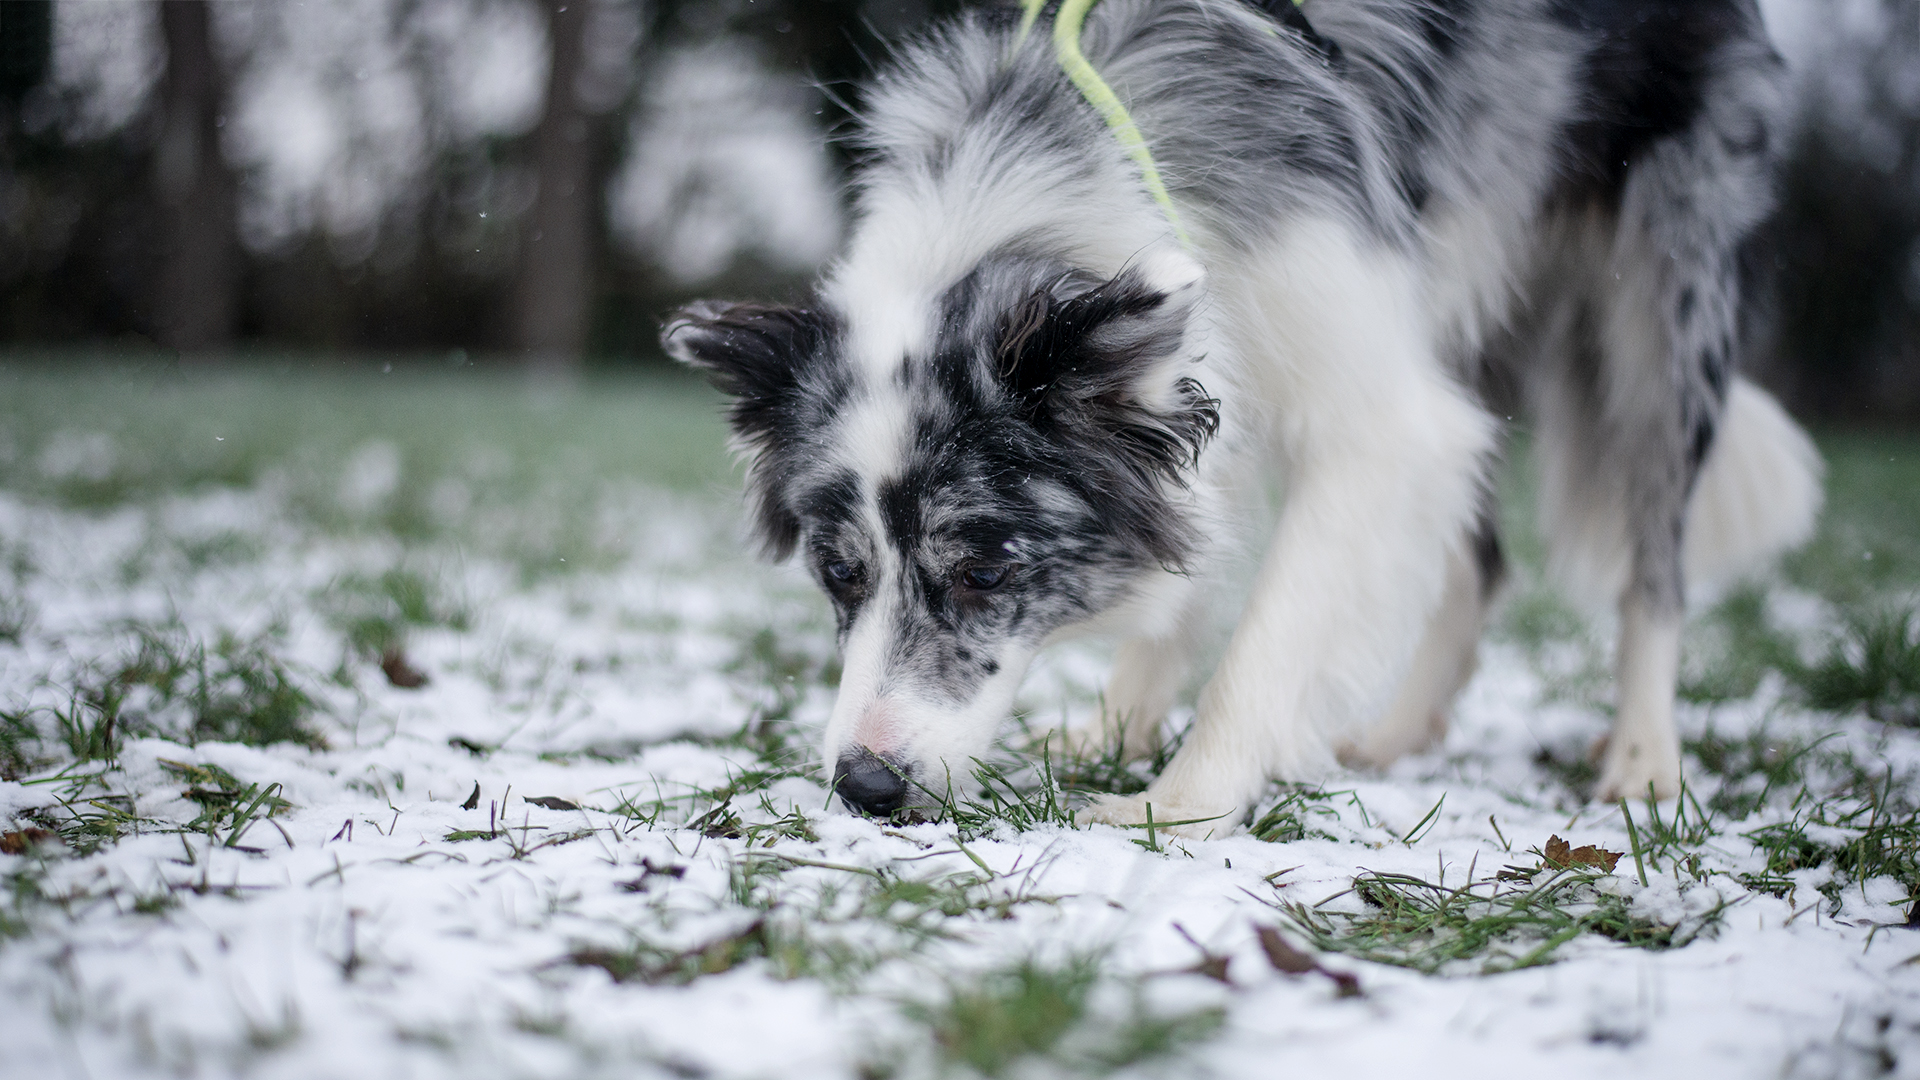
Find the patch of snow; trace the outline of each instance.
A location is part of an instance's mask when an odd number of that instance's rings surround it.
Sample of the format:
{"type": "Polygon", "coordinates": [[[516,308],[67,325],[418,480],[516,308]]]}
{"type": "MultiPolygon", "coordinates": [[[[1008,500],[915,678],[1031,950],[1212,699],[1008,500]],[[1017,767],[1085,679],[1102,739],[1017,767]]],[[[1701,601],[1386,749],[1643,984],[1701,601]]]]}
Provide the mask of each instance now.
{"type": "MultiPolygon", "coordinates": [[[[1518,645],[1490,644],[1444,745],[1385,771],[1338,776],[1312,839],[1268,844],[1243,833],[1144,851],[1134,830],[1004,827],[961,844],[949,825],[884,826],[833,809],[817,774],[787,777],[733,806],[748,823],[798,813],[813,835],[751,842],[687,825],[686,798],[763,764],[727,738],[776,705],[805,733],[824,723],[832,693],[811,676],[787,685],[757,671],[751,641],[764,629],[796,665],[817,673],[833,651],[830,619],[798,575],[755,566],[723,539],[739,527],[731,505],[612,486],[598,514],[626,542],[617,566],[533,577],[482,549],[403,551],[392,538],[302,525],[280,487],[175,495],[150,506],[83,514],[0,492],[0,542],[27,550],[36,569],[21,586],[37,617],[19,645],[0,643],[0,709],[68,707],[59,687],[126,654],[128,619],[255,635],[279,626],[276,649],[322,708],[326,749],[131,739],[109,781],[147,824],[99,853],[48,858],[41,890],[69,900],[38,910],[28,934],[0,942],[0,999],[9,1003],[0,1077],[90,1076],[860,1076],[875,1063],[930,1061],[927,1037],[901,1003],[936,1001],[950,984],[1023,958],[1105,957],[1095,1009],[1120,1016],[1134,993],[1162,1012],[1222,1008],[1224,1026],[1165,1071],[1219,1077],[1309,1075],[1482,1077],[1532,1071],[1558,1077],[1853,1076],[1876,1062],[1920,1063],[1920,940],[1898,923],[1904,886],[1883,878],[1848,886],[1834,915],[1817,892],[1831,871],[1799,872],[1791,901],[1741,889],[1728,874],[1764,868],[1734,833],[1716,841],[1718,874],[1702,884],[1661,863],[1642,887],[1629,855],[1603,886],[1648,918],[1691,926],[1725,902],[1724,920],[1682,948],[1652,953],[1589,935],[1567,944],[1558,964],[1494,976],[1437,976],[1325,954],[1327,967],[1357,973],[1366,996],[1342,1000],[1329,979],[1273,971],[1254,936],[1290,903],[1358,913],[1352,878],[1364,869],[1459,883],[1516,862],[1551,836],[1628,851],[1620,809],[1577,802],[1535,760],[1544,751],[1571,761],[1605,728],[1604,714],[1582,703],[1542,704],[1542,681],[1518,645]],[[858,950],[888,947],[900,934],[875,918],[840,919],[870,872],[931,881],[981,876],[1007,916],[961,915],[845,986],[752,961],[683,985],[624,983],[567,958],[589,948],[695,950],[768,919],[858,950]],[[377,578],[404,560],[472,618],[470,624],[411,627],[406,654],[432,681],[399,690],[348,648],[326,605],[343,580],[377,578]],[[201,810],[170,762],[219,767],[246,784],[275,785],[291,809],[236,836],[181,831],[201,810]],[[195,562],[166,552],[230,532],[248,541],[231,561],[195,562]],[[1189,938],[1228,960],[1231,986],[1182,972],[1201,958],[1189,938]],[[764,911],[738,902],[752,888],[776,889],[782,903],[764,911]]],[[[1920,767],[1914,734],[1801,714],[1765,690],[1754,700],[1680,709],[1684,730],[1821,737],[1906,771],[1920,767]]],[[[1092,709],[1105,654],[1089,647],[1053,653],[1023,698],[1036,713],[1092,709]]],[[[340,482],[343,502],[373,507],[400,483],[399,450],[378,441],[360,447],[340,482]]],[[[18,828],[65,789],[36,775],[0,785],[0,827],[18,828]]],[[[1819,623],[1821,613],[1784,596],[1780,623],[1819,623]]],[[[39,866],[31,856],[0,855],[0,876],[39,866]]]]}

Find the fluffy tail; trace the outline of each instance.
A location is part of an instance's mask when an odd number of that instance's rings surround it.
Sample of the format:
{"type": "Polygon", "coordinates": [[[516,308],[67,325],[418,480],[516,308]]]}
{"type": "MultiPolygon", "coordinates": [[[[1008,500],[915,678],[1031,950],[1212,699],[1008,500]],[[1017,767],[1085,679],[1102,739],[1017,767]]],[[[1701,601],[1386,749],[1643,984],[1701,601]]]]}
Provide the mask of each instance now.
{"type": "Polygon", "coordinates": [[[1701,469],[1688,509],[1682,558],[1688,582],[1710,587],[1762,568],[1772,557],[1809,539],[1823,500],[1824,465],[1814,444],[1769,394],[1743,379],[1735,379],[1726,400],[1716,438],[1701,469]]]}

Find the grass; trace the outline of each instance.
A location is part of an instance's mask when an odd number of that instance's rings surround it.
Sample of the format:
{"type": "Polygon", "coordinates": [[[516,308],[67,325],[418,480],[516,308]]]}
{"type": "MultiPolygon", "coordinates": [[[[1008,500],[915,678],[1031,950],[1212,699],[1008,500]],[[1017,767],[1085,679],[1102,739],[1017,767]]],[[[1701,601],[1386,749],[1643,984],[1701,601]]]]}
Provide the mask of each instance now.
{"type": "Polygon", "coordinates": [[[1320,828],[1320,823],[1339,823],[1340,811],[1330,804],[1336,797],[1345,796],[1344,803],[1357,809],[1364,820],[1366,812],[1356,793],[1350,790],[1330,791],[1315,786],[1290,784],[1283,785],[1280,797],[1270,808],[1256,814],[1250,832],[1256,838],[1268,842],[1283,843],[1307,839],[1336,840],[1341,838],[1320,828]]]}
{"type": "Polygon", "coordinates": [[[1533,848],[1535,866],[1512,866],[1480,878],[1471,865],[1460,884],[1447,884],[1444,867],[1434,881],[1412,874],[1367,871],[1355,876],[1349,889],[1315,905],[1282,902],[1279,909],[1316,948],[1433,974],[1492,974],[1555,962],[1562,948],[1582,935],[1593,934],[1637,948],[1661,950],[1682,946],[1718,924],[1725,902],[1702,915],[1668,924],[1633,914],[1630,898],[1614,887],[1618,881],[1604,867],[1552,858],[1533,848]],[[1348,894],[1360,900],[1360,911],[1330,908],[1326,905],[1348,894]]]}
{"type": "Polygon", "coordinates": [[[0,860],[0,941],[27,936],[33,929],[37,918],[49,902],[45,889],[47,866],[45,857],[35,850],[28,858],[0,860]]]}
{"type": "Polygon", "coordinates": [[[290,743],[317,749],[326,741],[314,725],[320,708],[294,667],[279,656],[278,630],[246,638],[222,630],[208,642],[178,624],[136,624],[125,628],[120,658],[84,666],[73,678],[65,703],[0,710],[0,778],[12,779],[54,765],[116,764],[120,745],[129,737],[161,737],[189,745],[216,740],[256,746],[290,743]]]}
{"type": "Polygon", "coordinates": [[[1789,737],[1777,736],[1764,726],[1740,736],[1724,736],[1711,726],[1697,738],[1683,739],[1683,749],[1697,762],[1706,776],[1719,782],[1707,801],[1707,809],[1732,821],[1743,820],[1765,806],[1776,793],[1792,793],[1805,790],[1810,756],[1816,749],[1816,744],[1789,737]]]}
{"type": "MultiPolygon", "coordinates": [[[[911,957],[931,942],[956,940],[965,919],[1003,921],[1022,905],[1052,903],[1054,899],[1014,888],[985,871],[914,876],[891,869],[848,865],[760,849],[748,840],[731,865],[727,898],[739,918],[734,926],[689,944],[660,941],[673,919],[656,909],[646,928],[633,928],[620,944],[578,943],[560,961],[576,967],[599,968],[615,981],[677,986],[751,965],[781,981],[808,978],[823,981],[840,993],[858,992],[861,979],[882,964],[911,957]],[[827,871],[830,881],[797,886],[787,876],[797,870],[827,871]]],[[[651,894],[655,877],[678,882],[685,868],[646,865],[627,891],[651,894]]]]}
{"type": "Polygon", "coordinates": [[[419,628],[444,627],[460,632],[471,628],[472,617],[467,605],[447,599],[442,588],[434,578],[414,569],[395,567],[377,575],[349,574],[330,584],[317,604],[342,632],[350,649],[364,659],[375,661],[406,646],[409,631],[419,628]]]}
{"type": "Polygon", "coordinates": [[[126,836],[148,826],[159,826],[164,823],[137,814],[133,796],[108,790],[91,793],[97,782],[82,777],[57,798],[58,810],[44,808],[28,812],[26,817],[54,833],[72,853],[82,856],[92,855],[117,843],[126,836]]]}
{"type": "Polygon", "coordinates": [[[915,784],[932,803],[932,821],[952,824],[962,841],[1004,832],[1019,834],[1043,827],[1076,828],[1064,791],[1054,776],[1051,754],[1043,751],[1037,772],[1021,782],[1010,776],[1007,769],[993,762],[974,761],[971,773],[972,785],[955,786],[950,775],[941,789],[915,784]]]}
{"type": "Polygon", "coordinates": [[[1785,560],[1785,578],[1792,584],[1846,606],[1879,603],[1883,598],[1920,589],[1920,499],[1914,496],[1920,488],[1920,445],[1906,432],[1825,432],[1818,442],[1827,464],[1827,510],[1812,542],[1785,560]]]}
{"type": "Polygon", "coordinates": [[[160,759],[159,765],[170,776],[189,785],[181,796],[201,807],[200,814],[184,826],[184,831],[203,833],[227,847],[240,847],[239,842],[251,826],[292,808],[292,804],[279,795],[281,784],[244,783],[217,765],[160,759]]]}
{"type": "Polygon", "coordinates": [[[1680,698],[1697,704],[1745,699],[1753,695],[1769,672],[1780,672],[1791,677],[1800,673],[1797,644],[1792,636],[1773,626],[1768,617],[1766,591],[1751,582],[1738,587],[1706,613],[1695,620],[1687,646],[1687,662],[1677,691],[1680,698]]]}
{"type": "Polygon", "coordinates": [[[761,916],[740,929],[687,948],[673,949],[637,938],[623,948],[577,947],[565,958],[572,966],[600,968],[617,983],[634,982],[649,985],[684,986],[702,977],[725,973],[745,963],[758,960],[768,973],[781,980],[838,973],[871,963],[849,948],[823,945],[761,916]]]}
{"type": "Polygon", "coordinates": [[[910,1004],[907,1014],[925,1025],[945,1069],[993,1078],[1008,1075],[1035,1058],[1072,1072],[1096,1075],[1176,1054],[1184,1047],[1212,1035],[1224,1021],[1223,1011],[1211,1007],[1166,1015],[1149,1008],[1137,989],[1119,1015],[1103,1014],[1096,1001],[1104,979],[1100,956],[1079,954],[1051,963],[1029,958],[965,979],[952,980],[942,1001],[910,1004]]]}
{"type": "MultiPolygon", "coordinates": [[[[1173,738],[1158,740],[1152,753],[1140,760],[1128,760],[1123,753],[1124,737],[1128,721],[1123,719],[1115,725],[1113,737],[1096,744],[1092,753],[1076,753],[1063,746],[1056,750],[1048,739],[1039,749],[1045,755],[1057,754],[1052,766],[1054,775],[1063,790],[1083,793],[1129,795],[1145,791],[1154,776],[1158,775],[1184,742],[1185,731],[1178,732],[1173,738]]],[[[1104,723],[1106,710],[1103,702],[1101,707],[1104,723]]]]}
{"type": "Polygon", "coordinates": [[[324,745],[324,738],[310,725],[317,709],[314,699],[300,686],[289,664],[277,655],[273,631],[250,639],[222,631],[210,643],[179,626],[136,627],[137,648],[134,656],[85,692],[90,702],[109,716],[119,716],[124,730],[179,739],[191,745],[204,741],[226,741],[258,746],[291,742],[314,748],[324,745]]]}
{"type": "MultiPolygon", "coordinates": [[[[519,872],[549,848],[613,831],[678,853],[675,861],[620,863],[620,912],[598,938],[570,941],[541,973],[588,970],[630,986],[686,987],[729,972],[818,982],[837,995],[861,995],[900,968],[929,991],[900,1006],[930,1070],[972,1075],[1099,1074],[1172,1058],[1219,1029],[1221,1011],[1151,1008],[1148,977],[1115,974],[1103,954],[1058,950],[968,972],[949,958],[1004,923],[1018,924],[1058,900],[990,870],[986,842],[1076,828],[1072,811],[1093,795],[1139,793],[1179,744],[1144,762],[1123,762],[1115,749],[986,761],[928,783],[892,838],[923,846],[897,863],[862,867],[834,848],[845,826],[775,794],[787,780],[825,781],[797,723],[839,679],[820,611],[785,621],[651,612],[619,627],[677,641],[707,636],[741,722],[731,734],[695,738],[737,765],[719,784],[637,783],[580,799],[587,812],[548,829],[502,811],[485,829],[437,827],[418,853],[519,872]]],[[[521,588],[563,590],[579,568],[661,566],[635,539],[654,523],[609,517],[608,489],[630,484],[691,494],[731,483],[713,395],[690,380],[639,375],[539,391],[502,374],[435,371],[425,362],[332,377],[302,362],[246,371],[184,372],[130,364],[70,370],[0,364],[0,490],[27,501],[104,518],[128,509],[155,523],[173,498],[224,490],[269,495],[273,526],[373,553],[315,589],[311,578],[288,606],[353,663],[386,659],[427,636],[469,647],[488,614],[457,561],[470,556],[518,570],[521,588]]],[[[1444,975],[1486,974],[1553,963],[1597,939],[1657,952],[1712,933],[1734,888],[1788,897],[1808,889],[1835,915],[1854,890],[1888,878],[1920,893],[1920,843],[1911,778],[1854,760],[1787,720],[1706,728],[1687,739],[1690,786],[1676,805],[1630,808],[1629,842],[1611,871],[1548,844],[1498,871],[1358,872],[1345,893],[1320,904],[1275,904],[1314,949],[1444,975]],[[1634,908],[1638,891],[1656,884],[1696,900],[1685,918],[1661,922],[1634,908]]],[[[243,779],[184,750],[159,761],[164,790],[130,793],[119,763],[129,738],[325,749],[357,684],[302,667],[286,624],[245,635],[176,619],[97,627],[91,654],[26,702],[0,699],[0,775],[57,790],[58,805],[10,825],[25,853],[0,859],[0,936],[28,934],[64,902],[46,872],[139,832],[177,832],[198,881],[112,886],[121,911],[162,916],[196,892],[247,895],[209,876],[208,857],[269,849],[291,806],[278,784],[243,779]]],[[[1784,628],[1765,589],[1736,589],[1690,627],[1682,696],[1695,703],[1744,702],[1777,684],[1787,703],[1912,726],[1920,677],[1920,618],[1907,598],[1920,586],[1919,452],[1901,464],[1914,440],[1843,436],[1829,439],[1834,507],[1815,545],[1789,562],[1785,580],[1826,600],[1838,617],[1825,636],[1784,628]]],[[[1496,631],[1531,657],[1554,699],[1604,707],[1606,647],[1583,617],[1538,582],[1539,542],[1515,521],[1529,505],[1516,469],[1506,528],[1519,579],[1496,631]]],[[[1439,801],[1419,822],[1384,833],[1354,791],[1285,784],[1251,816],[1251,835],[1272,844],[1338,841],[1358,861],[1378,842],[1395,853],[1449,834],[1439,801]]],[[[150,523],[150,542],[119,566],[129,589],[192,579],[285,553],[277,534],[230,528],[177,534],[150,523]]],[[[0,651],[42,641],[55,610],[33,607],[36,568],[13,539],[0,535],[0,651]]],[[[526,745],[478,724],[463,734],[432,730],[427,750],[460,745],[491,770],[514,767],[526,745]]],[[[1577,793],[1592,779],[1591,765],[1557,745],[1537,763],[1577,793]]],[[[541,758],[594,769],[634,751],[551,747],[541,758]]],[[[563,1017],[532,1011],[510,1022],[547,1039],[575,1038],[563,1017]]],[[[1126,834],[1148,851],[1181,858],[1154,828],[1126,834]]],[[[556,663],[545,686],[561,697],[579,668],[556,663]]],[[[355,778],[349,789],[385,796],[387,779],[355,778]]]]}
{"type": "Polygon", "coordinates": [[[1849,797],[1805,801],[1785,820],[1742,833],[1766,859],[1765,871],[1741,876],[1742,883],[1755,891],[1792,898],[1797,888],[1793,875],[1796,871],[1826,869],[1831,873],[1816,887],[1829,904],[1829,914],[1839,915],[1845,889],[1880,878],[1891,878],[1907,891],[1907,904],[1920,899],[1920,816],[1889,771],[1882,784],[1849,797]]]}
{"type": "Polygon", "coordinates": [[[260,357],[242,367],[189,371],[162,357],[131,354],[125,360],[0,359],[0,430],[8,432],[8,453],[0,454],[0,489],[81,511],[152,505],[182,494],[273,485],[296,523],[338,535],[392,537],[413,545],[458,541],[476,552],[510,559],[528,580],[616,564],[626,555],[625,538],[603,515],[607,487],[640,484],[681,492],[704,492],[732,482],[717,394],[684,373],[657,369],[594,376],[579,385],[531,383],[520,372],[453,368],[432,357],[361,364],[317,357],[260,357]]]}
{"type": "Polygon", "coordinates": [[[1884,723],[1920,727],[1920,613],[1910,606],[1875,606],[1847,612],[1841,629],[1820,659],[1796,670],[1796,681],[1809,706],[1837,712],[1859,710],[1884,723]]]}

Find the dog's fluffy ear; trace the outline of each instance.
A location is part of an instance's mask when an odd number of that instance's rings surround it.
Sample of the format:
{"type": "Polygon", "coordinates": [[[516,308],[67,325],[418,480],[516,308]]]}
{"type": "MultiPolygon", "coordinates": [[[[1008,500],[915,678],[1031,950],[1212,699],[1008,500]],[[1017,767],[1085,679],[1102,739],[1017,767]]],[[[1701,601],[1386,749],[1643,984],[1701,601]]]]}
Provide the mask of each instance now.
{"type": "Polygon", "coordinates": [[[756,530],[767,553],[776,561],[789,557],[800,537],[801,523],[788,507],[784,489],[792,458],[809,427],[804,389],[808,374],[824,362],[838,322],[826,311],[799,307],[702,301],[684,307],[665,321],[660,342],[670,357],[706,373],[712,383],[731,399],[727,417],[748,465],[748,488],[756,530]]]}
{"type": "Polygon", "coordinates": [[[1004,319],[994,360],[1001,383],[1031,409],[1036,419],[1077,439],[1095,438],[1114,451],[1143,481],[1157,477],[1178,483],[1218,427],[1218,404],[1185,372],[1190,366],[1193,315],[1203,295],[1203,271],[1184,253],[1164,252],[1134,264],[1105,282],[1077,274],[1055,279],[1012,308],[1004,319]]]}

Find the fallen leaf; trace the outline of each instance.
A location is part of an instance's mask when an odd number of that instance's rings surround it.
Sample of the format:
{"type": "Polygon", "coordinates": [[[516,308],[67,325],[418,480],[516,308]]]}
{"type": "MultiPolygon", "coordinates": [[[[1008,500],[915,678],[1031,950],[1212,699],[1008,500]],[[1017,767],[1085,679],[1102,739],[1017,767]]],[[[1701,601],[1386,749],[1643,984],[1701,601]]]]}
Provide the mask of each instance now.
{"type": "Polygon", "coordinates": [[[627,892],[646,892],[651,878],[657,876],[667,877],[677,880],[684,878],[686,871],[686,866],[668,864],[657,866],[644,856],[641,864],[642,872],[640,876],[631,880],[617,883],[620,889],[627,892]]]}
{"type": "Polygon", "coordinates": [[[1269,926],[1258,926],[1256,931],[1259,942],[1269,961],[1275,969],[1292,974],[1301,974],[1315,970],[1319,966],[1311,956],[1293,947],[1276,928],[1269,926]]]}
{"type": "Polygon", "coordinates": [[[1357,976],[1349,972],[1341,971],[1337,972],[1322,967],[1318,969],[1336,984],[1338,998],[1347,998],[1364,996],[1357,976]]]}
{"type": "Polygon", "coordinates": [[[411,666],[402,650],[396,647],[391,647],[383,652],[380,661],[380,667],[390,684],[398,688],[407,689],[417,689],[427,684],[430,680],[426,674],[411,666]]]}
{"type": "Polygon", "coordinates": [[[465,750],[475,757],[484,757],[492,752],[495,748],[481,744],[461,736],[452,736],[447,741],[450,746],[465,750]]]}
{"type": "Polygon", "coordinates": [[[471,810],[477,808],[477,804],[481,793],[481,786],[477,781],[473,790],[469,797],[461,804],[460,808],[464,810],[471,810]]]}
{"type": "MultiPolygon", "coordinates": [[[[541,797],[523,797],[525,802],[534,805],[553,810],[580,810],[580,806],[563,798],[543,796],[541,797]]],[[[474,801],[477,803],[477,793],[474,801]]]]}
{"type": "Polygon", "coordinates": [[[1229,973],[1230,957],[1218,954],[1206,954],[1203,959],[1188,968],[1184,969],[1184,973],[1200,975],[1230,986],[1234,985],[1229,973]]]}
{"type": "Polygon", "coordinates": [[[1584,845],[1578,848],[1571,848],[1568,842],[1557,835],[1552,835],[1542,851],[1544,861],[1550,866],[1563,869],[1575,866],[1589,866],[1611,872],[1624,854],[1590,845],[1584,845]]]}
{"type": "Polygon", "coordinates": [[[54,838],[55,834],[49,830],[31,827],[23,830],[9,831],[0,835],[0,854],[15,855],[24,854],[31,848],[54,838]]]}
{"type": "Polygon", "coordinates": [[[1229,975],[1230,957],[1212,952],[1191,935],[1180,923],[1174,922],[1172,927],[1201,954],[1201,959],[1190,967],[1180,970],[1185,974],[1198,974],[1230,986],[1234,985],[1229,975]]]}
{"type": "Polygon", "coordinates": [[[1335,983],[1337,997],[1342,998],[1364,996],[1357,976],[1349,972],[1332,970],[1322,965],[1312,956],[1292,946],[1275,927],[1268,926],[1256,926],[1256,934],[1262,948],[1273,967],[1285,973],[1294,974],[1319,973],[1335,983]]]}

